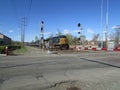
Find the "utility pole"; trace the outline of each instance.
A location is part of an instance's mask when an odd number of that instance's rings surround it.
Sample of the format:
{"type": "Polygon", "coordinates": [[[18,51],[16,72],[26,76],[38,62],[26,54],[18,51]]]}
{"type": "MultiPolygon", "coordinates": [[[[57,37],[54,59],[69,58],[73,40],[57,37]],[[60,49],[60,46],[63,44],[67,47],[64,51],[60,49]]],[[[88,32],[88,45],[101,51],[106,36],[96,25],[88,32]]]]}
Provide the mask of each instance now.
{"type": "Polygon", "coordinates": [[[101,0],[101,37],[102,35],[101,42],[101,48],[103,48],[103,0],[101,0]]]}
{"type": "Polygon", "coordinates": [[[40,33],[41,31],[40,35],[41,37],[40,36],[41,40],[41,48],[44,48],[44,23],[45,22],[41,21],[41,28],[40,33]]]}
{"type": "Polygon", "coordinates": [[[107,1],[107,5],[106,18],[106,48],[108,48],[108,0],[107,1]]]}
{"type": "Polygon", "coordinates": [[[25,32],[27,24],[27,20],[26,17],[22,17],[21,20],[20,28],[21,32],[21,43],[24,44],[25,38],[25,32]]]}

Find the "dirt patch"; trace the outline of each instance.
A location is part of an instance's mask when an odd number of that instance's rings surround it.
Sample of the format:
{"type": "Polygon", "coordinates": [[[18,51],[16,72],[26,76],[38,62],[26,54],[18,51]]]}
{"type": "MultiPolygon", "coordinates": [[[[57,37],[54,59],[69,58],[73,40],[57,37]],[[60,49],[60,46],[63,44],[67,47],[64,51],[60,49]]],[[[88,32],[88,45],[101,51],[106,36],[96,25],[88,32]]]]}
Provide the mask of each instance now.
{"type": "Polygon", "coordinates": [[[67,88],[67,90],[82,90],[80,88],[76,87],[69,87],[71,88],[67,88]]]}
{"type": "Polygon", "coordinates": [[[43,90],[81,90],[80,83],[77,81],[66,81],[64,82],[60,82],[50,86],[43,90]]]}

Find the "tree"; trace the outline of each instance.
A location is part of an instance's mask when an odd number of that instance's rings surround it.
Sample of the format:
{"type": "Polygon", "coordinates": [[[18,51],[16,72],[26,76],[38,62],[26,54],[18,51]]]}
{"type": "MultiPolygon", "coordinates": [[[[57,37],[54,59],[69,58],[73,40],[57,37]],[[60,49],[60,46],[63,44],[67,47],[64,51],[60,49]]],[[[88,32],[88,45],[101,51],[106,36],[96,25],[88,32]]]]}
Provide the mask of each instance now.
{"type": "Polygon", "coordinates": [[[35,41],[39,40],[37,35],[36,37],[35,35],[35,41]]]}
{"type": "Polygon", "coordinates": [[[112,32],[109,36],[109,37],[111,41],[115,41],[115,36],[116,38],[115,32],[112,32]]]}
{"type": "Polygon", "coordinates": [[[56,32],[58,33],[55,35],[59,36],[63,34],[61,32],[56,32]]]}
{"type": "Polygon", "coordinates": [[[78,45],[79,43],[79,41],[77,37],[73,37],[73,43],[74,45],[78,45]]]}
{"type": "Polygon", "coordinates": [[[58,28],[57,31],[56,35],[58,36],[62,35],[62,34],[58,28]]]}
{"type": "Polygon", "coordinates": [[[117,25],[112,27],[115,31],[115,34],[114,37],[115,35],[114,39],[117,44],[119,44],[120,36],[120,25],[117,25]]]}
{"type": "Polygon", "coordinates": [[[96,45],[99,37],[99,34],[94,34],[93,37],[92,41],[95,42],[96,45]]]}
{"type": "Polygon", "coordinates": [[[78,38],[73,36],[74,35],[68,34],[66,34],[66,36],[68,40],[68,44],[71,45],[75,45],[79,44],[79,42],[78,38]]]}
{"type": "Polygon", "coordinates": [[[112,40],[116,42],[118,44],[119,44],[120,36],[120,30],[115,30],[115,32],[112,32],[110,35],[110,40],[112,40]]]}
{"type": "Polygon", "coordinates": [[[38,36],[35,36],[35,43],[38,44],[39,44],[39,40],[38,36]]]}
{"type": "Polygon", "coordinates": [[[118,44],[119,44],[120,34],[120,30],[116,30],[115,38],[115,42],[118,44]]]}
{"type": "Polygon", "coordinates": [[[68,44],[70,44],[71,46],[72,42],[72,35],[68,34],[66,34],[66,36],[68,40],[68,44]]]}

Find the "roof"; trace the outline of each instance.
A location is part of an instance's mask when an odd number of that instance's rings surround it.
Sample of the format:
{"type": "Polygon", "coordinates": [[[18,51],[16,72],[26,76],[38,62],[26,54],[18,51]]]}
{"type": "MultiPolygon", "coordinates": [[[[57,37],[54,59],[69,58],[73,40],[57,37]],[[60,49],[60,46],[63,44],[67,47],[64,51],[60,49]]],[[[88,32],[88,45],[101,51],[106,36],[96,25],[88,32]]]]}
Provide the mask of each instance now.
{"type": "Polygon", "coordinates": [[[11,38],[1,33],[0,34],[0,38],[4,39],[2,38],[5,38],[3,36],[7,37],[7,38],[11,39],[11,38]]]}

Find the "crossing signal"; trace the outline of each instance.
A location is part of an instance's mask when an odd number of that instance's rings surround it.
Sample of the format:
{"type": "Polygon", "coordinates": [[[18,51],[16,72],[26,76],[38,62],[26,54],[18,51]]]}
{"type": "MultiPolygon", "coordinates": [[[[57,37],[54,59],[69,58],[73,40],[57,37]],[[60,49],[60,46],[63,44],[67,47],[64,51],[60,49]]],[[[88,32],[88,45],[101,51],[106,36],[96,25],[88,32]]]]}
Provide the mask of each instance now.
{"type": "Polygon", "coordinates": [[[80,34],[80,32],[77,33],[80,34]]]}
{"type": "Polygon", "coordinates": [[[78,38],[79,42],[81,39],[82,38],[78,38]]]}
{"type": "Polygon", "coordinates": [[[82,24],[78,23],[78,27],[82,26],[80,25],[82,24]]]}

